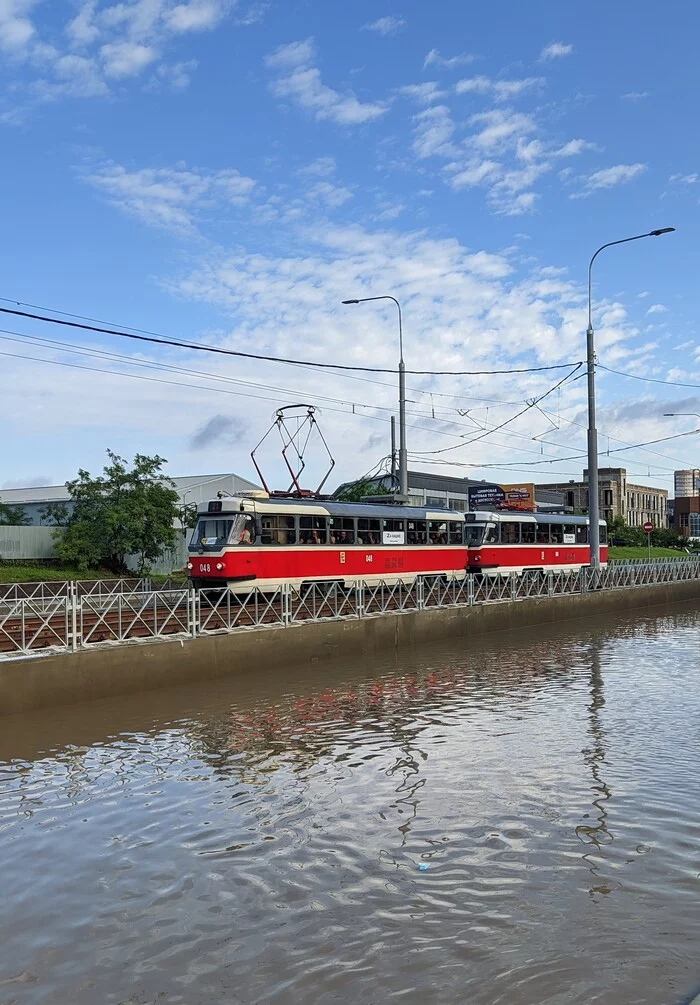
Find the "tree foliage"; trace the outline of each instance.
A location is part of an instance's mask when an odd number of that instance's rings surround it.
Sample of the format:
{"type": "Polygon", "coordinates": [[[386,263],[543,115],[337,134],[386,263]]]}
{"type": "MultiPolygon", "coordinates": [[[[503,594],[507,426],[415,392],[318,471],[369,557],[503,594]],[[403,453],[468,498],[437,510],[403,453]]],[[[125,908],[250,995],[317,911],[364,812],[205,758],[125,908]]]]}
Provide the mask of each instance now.
{"type": "Polygon", "coordinates": [[[22,506],[13,506],[0,502],[0,526],[25,526],[31,523],[30,519],[22,506]]]}
{"type": "MultiPolygon", "coordinates": [[[[616,516],[613,521],[608,521],[608,536],[610,543],[625,546],[647,546],[647,536],[642,527],[633,527],[628,525],[621,516],[616,516]]],[[[651,544],[656,547],[679,548],[685,548],[688,544],[688,539],[680,534],[673,528],[655,528],[651,535],[651,544]]]]}
{"type": "Polygon", "coordinates": [[[64,527],[68,524],[69,514],[68,507],[63,503],[49,503],[39,511],[40,517],[43,523],[50,526],[64,527]]]}
{"type": "Polygon", "coordinates": [[[383,484],[367,479],[360,479],[345,486],[341,492],[334,497],[340,501],[357,502],[362,501],[364,497],[368,496],[385,495],[389,493],[383,484]]]}
{"type": "Polygon", "coordinates": [[[127,555],[138,555],[139,573],[146,572],[150,563],[156,560],[175,543],[176,533],[172,524],[179,514],[179,498],[172,481],[162,473],[164,458],[136,454],[130,469],[125,458],[107,450],[108,461],[101,476],[92,477],[88,471],[80,469],[77,478],[66,485],[74,506],[66,521],[64,534],[57,535],[57,549],[61,558],[83,569],[105,567],[116,573],[125,573],[127,555]]]}

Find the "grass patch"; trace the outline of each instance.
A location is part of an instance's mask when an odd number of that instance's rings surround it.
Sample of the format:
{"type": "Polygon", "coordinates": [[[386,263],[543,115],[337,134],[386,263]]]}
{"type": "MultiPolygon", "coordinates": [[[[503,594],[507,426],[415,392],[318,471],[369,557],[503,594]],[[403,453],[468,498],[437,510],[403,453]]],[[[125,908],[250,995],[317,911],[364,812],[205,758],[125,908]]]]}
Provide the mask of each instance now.
{"type": "MultiPolygon", "coordinates": [[[[649,555],[647,546],[609,546],[608,551],[609,558],[616,560],[647,559],[649,555]]],[[[687,553],[676,549],[651,546],[651,558],[668,558],[681,559],[689,557],[687,553]]]]}
{"type": "MultiPolygon", "coordinates": [[[[10,563],[6,564],[0,563],[0,584],[77,581],[114,580],[126,578],[131,580],[141,578],[133,573],[121,578],[108,570],[103,569],[97,570],[83,571],[71,566],[55,565],[10,563]]],[[[154,584],[166,581],[170,576],[160,574],[148,576],[154,584]]],[[[173,579],[186,578],[186,572],[172,574],[173,579]]]]}

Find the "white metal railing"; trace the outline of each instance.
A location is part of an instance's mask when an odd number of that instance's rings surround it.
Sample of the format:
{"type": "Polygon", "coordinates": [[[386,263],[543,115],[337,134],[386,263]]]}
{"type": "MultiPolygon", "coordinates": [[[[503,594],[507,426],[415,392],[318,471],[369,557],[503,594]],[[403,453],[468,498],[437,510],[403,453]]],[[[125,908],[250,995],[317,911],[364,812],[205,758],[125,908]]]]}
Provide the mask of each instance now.
{"type": "Polygon", "coordinates": [[[19,584],[32,587],[29,596],[14,596],[10,590],[0,598],[0,660],[8,657],[85,649],[101,644],[119,644],[149,639],[192,638],[196,636],[336,620],[364,618],[429,609],[521,602],[530,599],[585,593],[596,590],[627,589],[700,579],[700,561],[689,559],[614,564],[595,572],[587,566],[579,570],[475,575],[423,576],[409,582],[358,583],[348,588],[338,583],[311,584],[300,589],[285,583],[271,594],[252,589],[243,595],[226,590],[152,589],[148,581],[102,581],[86,584],[44,584],[48,589],[37,589],[41,584],[19,584]]]}

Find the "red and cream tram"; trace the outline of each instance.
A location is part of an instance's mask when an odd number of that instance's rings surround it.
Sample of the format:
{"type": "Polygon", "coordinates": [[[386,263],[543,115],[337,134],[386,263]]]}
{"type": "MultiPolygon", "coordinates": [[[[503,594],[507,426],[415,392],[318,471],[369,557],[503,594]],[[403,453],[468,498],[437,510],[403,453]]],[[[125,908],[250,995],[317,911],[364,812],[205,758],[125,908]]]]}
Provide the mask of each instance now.
{"type": "MultiPolygon", "coordinates": [[[[237,593],[255,587],[268,592],[283,583],[335,582],[341,584],[411,581],[418,575],[465,575],[470,572],[493,574],[530,569],[574,569],[588,564],[587,518],[526,513],[472,513],[390,504],[369,504],[293,498],[278,498],[258,494],[216,499],[201,507],[189,548],[188,574],[194,587],[227,587],[237,593]]],[[[601,547],[601,562],[607,562],[607,546],[601,547]]],[[[604,538],[605,525],[601,523],[601,542],[604,538]]]]}

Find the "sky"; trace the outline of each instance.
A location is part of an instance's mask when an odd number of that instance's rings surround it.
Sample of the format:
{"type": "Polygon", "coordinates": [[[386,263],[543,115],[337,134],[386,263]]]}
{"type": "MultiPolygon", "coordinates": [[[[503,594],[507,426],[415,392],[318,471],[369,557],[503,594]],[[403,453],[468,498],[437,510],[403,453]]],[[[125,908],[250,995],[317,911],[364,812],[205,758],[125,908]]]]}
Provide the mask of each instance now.
{"type": "MultiPolygon", "coordinates": [[[[337,463],[327,486],[376,470],[390,452],[390,416],[397,412],[398,313],[390,300],[343,307],[342,299],[391,295],[402,303],[408,396],[407,433],[411,468],[507,482],[580,480],[586,452],[585,341],[588,261],[599,245],[671,225],[677,232],[608,249],[596,259],[593,284],[600,465],[627,467],[629,480],[671,489],[673,469],[700,465],[700,363],[696,335],[700,155],[695,120],[700,73],[695,51],[700,11],[693,2],[588,4],[398,0],[217,0],[48,3],[40,0],[0,0],[0,142],[3,183],[0,306],[67,319],[70,315],[265,357],[259,360],[146,343],[7,314],[0,319],[0,489],[57,483],[102,465],[107,450],[165,456],[171,475],[232,471],[253,478],[250,453],[283,405],[310,403],[337,463]],[[327,370],[306,363],[334,363],[366,370],[327,370]]],[[[286,487],[272,436],[260,452],[269,484],[286,487]]],[[[312,438],[305,477],[311,489],[325,470],[322,444],[312,438]]]]}

